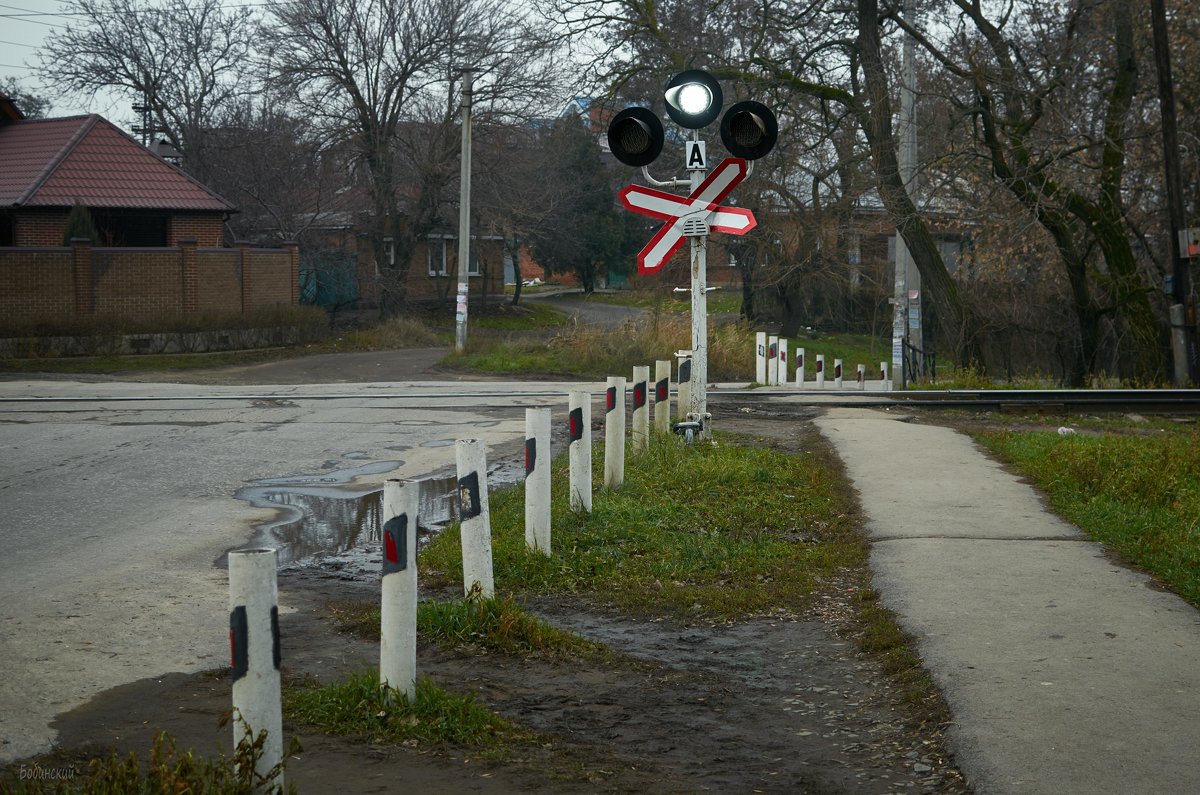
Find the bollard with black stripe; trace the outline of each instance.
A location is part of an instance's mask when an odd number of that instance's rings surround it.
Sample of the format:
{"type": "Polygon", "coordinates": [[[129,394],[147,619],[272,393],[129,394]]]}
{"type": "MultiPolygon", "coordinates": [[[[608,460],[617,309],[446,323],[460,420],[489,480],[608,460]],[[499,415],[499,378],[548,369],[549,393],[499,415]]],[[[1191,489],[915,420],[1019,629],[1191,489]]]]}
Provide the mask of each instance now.
{"type": "MultiPolygon", "coordinates": [[[[230,632],[232,675],[233,735],[235,746],[248,735],[253,738],[265,731],[265,741],[255,766],[257,774],[264,777],[280,763],[283,754],[280,669],[281,657],[277,599],[276,551],[273,547],[232,550],[227,557],[230,593],[230,632]]],[[[275,781],[282,787],[282,778],[275,781]]]]}
{"type": "Polygon", "coordinates": [[[551,552],[551,481],[550,462],[551,410],[547,408],[526,408],[525,470],[526,483],[525,526],[526,546],[549,556],[551,552]]]}

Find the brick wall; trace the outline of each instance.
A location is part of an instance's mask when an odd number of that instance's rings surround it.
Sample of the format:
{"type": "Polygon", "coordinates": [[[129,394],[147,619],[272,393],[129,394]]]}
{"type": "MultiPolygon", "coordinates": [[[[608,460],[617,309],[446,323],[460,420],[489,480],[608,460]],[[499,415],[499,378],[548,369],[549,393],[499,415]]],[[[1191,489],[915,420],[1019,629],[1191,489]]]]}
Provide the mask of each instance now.
{"type": "Polygon", "coordinates": [[[95,314],[144,317],[200,311],[237,312],[267,306],[298,303],[298,250],[293,244],[281,249],[254,249],[200,248],[186,240],[181,248],[133,248],[93,247],[81,240],[74,247],[0,247],[0,313],[3,318],[14,321],[61,319],[95,314]],[[192,278],[185,281],[185,253],[190,251],[192,278]]]}
{"type": "Polygon", "coordinates": [[[241,311],[241,255],[237,249],[208,248],[197,250],[197,302],[199,311],[234,312],[241,311]]]}
{"type": "Polygon", "coordinates": [[[244,264],[245,271],[243,275],[244,292],[243,303],[245,310],[266,307],[274,305],[295,303],[293,285],[297,279],[292,278],[293,269],[290,256],[285,249],[253,249],[248,251],[244,264]]]}
{"type": "Polygon", "coordinates": [[[0,277],[0,316],[18,322],[31,321],[47,317],[70,317],[74,312],[74,290],[72,254],[70,248],[57,247],[51,248],[0,249],[0,277]]]}
{"type": "Polygon", "coordinates": [[[101,315],[130,316],[150,316],[177,312],[181,309],[182,287],[180,252],[176,249],[98,248],[92,248],[92,284],[95,297],[94,312],[101,315]]]}
{"type": "Polygon", "coordinates": [[[22,212],[14,214],[14,241],[16,246],[57,247],[62,245],[66,227],[67,212],[22,212]]]}
{"type": "MultiPolygon", "coordinates": [[[[33,246],[44,247],[61,245],[65,231],[67,214],[66,210],[49,210],[41,212],[31,211],[13,213],[15,246],[33,246]]],[[[216,247],[224,244],[224,216],[220,213],[181,213],[171,215],[168,225],[168,246],[177,246],[183,239],[195,239],[199,246],[216,247]]]]}
{"type": "Polygon", "coordinates": [[[204,213],[178,213],[171,216],[169,226],[167,246],[178,246],[182,240],[192,239],[201,247],[218,247],[224,243],[224,226],[222,214],[204,213]]]}

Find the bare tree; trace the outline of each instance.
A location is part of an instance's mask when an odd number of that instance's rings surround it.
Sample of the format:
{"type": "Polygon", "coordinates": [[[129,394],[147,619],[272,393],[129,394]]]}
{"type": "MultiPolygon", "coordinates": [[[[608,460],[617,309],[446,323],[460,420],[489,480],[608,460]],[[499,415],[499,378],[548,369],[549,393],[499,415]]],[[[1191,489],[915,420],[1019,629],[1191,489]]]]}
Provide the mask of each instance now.
{"type": "MultiPolygon", "coordinates": [[[[863,146],[872,160],[878,193],[906,241],[959,360],[978,359],[973,321],[964,306],[929,227],[899,175],[897,148],[892,126],[891,86],[883,41],[890,18],[880,13],[877,0],[862,0],[852,6],[772,0],[743,0],[713,5],[697,14],[694,4],[680,0],[653,2],[646,0],[543,0],[544,13],[569,33],[590,44],[589,54],[596,64],[590,74],[598,83],[627,92],[653,73],[660,77],[686,66],[706,66],[719,75],[742,84],[761,98],[769,92],[781,114],[782,135],[796,136],[802,149],[819,150],[830,131],[829,119],[848,116],[855,121],[864,139],[854,142],[854,159],[863,146]]],[[[781,175],[777,185],[785,186],[795,179],[795,170],[781,175]]],[[[815,164],[808,170],[810,179],[824,170],[815,164]]]]}
{"type": "Polygon", "coordinates": [[[52,32],[39,52],[42,78],[56,90],[89,97],[102,90],[117,90],[136,104],[146,104],[153,123],[185,157],[200,144],[218,114],[256,89],[249,72],[257,28],[252,6],[225,7],[219,0],[165,0],[159,4],[146,0],[64,0],[62,12],[78,20],[52,32]]]}
{"type": "MultiPolygon", "coordinates": [[[[383,312],[402,309],[407,299],[407,281],[414,245],[430,222],[429,195],[418,186],[417,195],[402,201],[401,171],[396,164],[407,122],[446,127],[452,123],[463,68],[474,70],[480,109],[541,98],[531,88],[544,80],[547,61],[532,28],[500,0],[301,0],[272,7],[265,64],[273,81],[294,91],[298,105],[336,136],[352,143],[368,174],[374,226],[372,236],[377,261],[389,269],[383,312]],[[416,112],[437,107],[443,109],[439,120],[416,112]],[[387,237],[396,251],[393,263],[385,254],[387,237]]],[[[443,184],[435,175],[430,184],[443,184]]]]}

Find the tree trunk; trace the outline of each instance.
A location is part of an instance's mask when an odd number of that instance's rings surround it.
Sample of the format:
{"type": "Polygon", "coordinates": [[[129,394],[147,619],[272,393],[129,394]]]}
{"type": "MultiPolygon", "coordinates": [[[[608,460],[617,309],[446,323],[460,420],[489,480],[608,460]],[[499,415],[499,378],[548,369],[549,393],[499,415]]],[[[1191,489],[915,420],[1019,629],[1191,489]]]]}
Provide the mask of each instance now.
{"type": "Polygon", "coordinates": [[[982,369],[985,365],[978,344],[975,326],[944,263],[933,235],[908,194],[900,173],[896,145],[892,128],[892,112],[887,79],[882,60],[877,0],[859,0],[859,51],[865,83],[856,89],[855,112],[869,144],[876,172],[881,199],[910,252],[922,279],[922,284],[936,308],[958,363],[982,369]]]}

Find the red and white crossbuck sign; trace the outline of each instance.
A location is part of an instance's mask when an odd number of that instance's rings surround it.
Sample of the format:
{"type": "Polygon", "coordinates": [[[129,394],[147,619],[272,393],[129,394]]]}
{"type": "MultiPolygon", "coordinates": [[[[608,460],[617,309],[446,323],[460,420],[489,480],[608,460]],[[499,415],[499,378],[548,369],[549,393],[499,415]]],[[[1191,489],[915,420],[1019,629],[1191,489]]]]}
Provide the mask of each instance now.
{"type": "Polygon", "coordinates": [[[727,158],[687,197],[636,185],[627,186],[619,192],[621,203],[631,211],[660,219],[666,222],[638,255],[638,273],[651,273],[657,271],[682,245],[685,237],[696,234],[696,230],[723,232],[738,235],[744,234],[756,226],[756,220],[750,210],[719,205],[745,177],[748,170],[747,161],[740,158],[727,158]]]}

